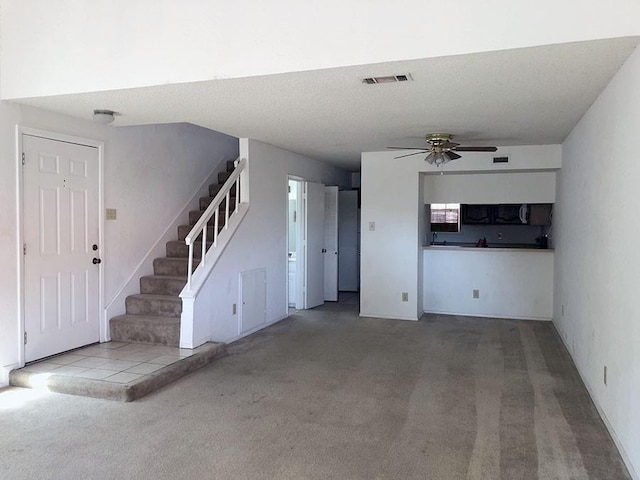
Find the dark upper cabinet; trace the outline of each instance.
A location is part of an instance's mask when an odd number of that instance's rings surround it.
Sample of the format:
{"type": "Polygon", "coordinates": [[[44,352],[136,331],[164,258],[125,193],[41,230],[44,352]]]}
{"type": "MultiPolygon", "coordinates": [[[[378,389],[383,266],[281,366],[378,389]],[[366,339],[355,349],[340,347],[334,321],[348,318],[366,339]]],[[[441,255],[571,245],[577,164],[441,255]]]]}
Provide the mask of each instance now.
{"type": "Polygon", "coordinates": [[[498,225],[509,224],[516,224],[518,225],[523,224],[520,215],[522,204],[501,204],[492,206],[494,211],[493,219],[493,223],[498,225]]]}
{"type": "Polygon", "coordinates": [[[462,217],[461,224],[492,224],[492,205],[480,205],[462,204],[462,217]]]}
{"type": "Polygon", "coordinates": [[[548,225],[550,216],[551,205],[530,205],[528,209],[528,216],[526,211],[522,211],[523,204],[495,204],[491,205],[463,204],[461,207],[461,223],[468,225],[548,225]],[[523,223],[521,214],[526,217],[523,223]]]}

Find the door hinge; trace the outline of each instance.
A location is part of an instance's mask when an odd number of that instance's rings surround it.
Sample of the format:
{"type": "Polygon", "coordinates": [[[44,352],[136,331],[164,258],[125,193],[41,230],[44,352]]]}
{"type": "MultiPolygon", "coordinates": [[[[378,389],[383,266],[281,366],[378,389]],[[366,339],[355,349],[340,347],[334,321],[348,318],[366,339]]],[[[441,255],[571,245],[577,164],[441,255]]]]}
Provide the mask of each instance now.
{"type": "Polygon", "coordinates": [[[23,151],[21,156],[22,162],[23,167],[25,164],[25,154],[23,151]]]}
{"type": "Polygon", "coordinates": [[[27,333],[25,330],[24,335],[24,343],[26,346],[27,342],[27,333]]]}
{"type": "Polygon", "coordinates": [[[23,255],[26,255],[27,250],[27,246],[25,242],[23,245],[23,255]]]}
{"type": "Polygon", "coordinates": [[[291,193],[291,186],[288,186],[288,193],[291,193]]]}

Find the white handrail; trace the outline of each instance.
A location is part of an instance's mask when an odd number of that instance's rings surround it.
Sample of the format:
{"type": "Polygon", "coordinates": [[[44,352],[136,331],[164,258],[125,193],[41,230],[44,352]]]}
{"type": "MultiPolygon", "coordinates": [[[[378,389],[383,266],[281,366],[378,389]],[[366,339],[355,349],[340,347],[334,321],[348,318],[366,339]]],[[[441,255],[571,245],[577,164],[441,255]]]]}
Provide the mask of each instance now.
{"type": "Polygon", "coordinates": [[[247,161],[245,158],[234,162],[235,168],[220,190],[213,199],[208,207],[185,238],[185,243],[189,248],[188,271],[188,279],[187,284],[190,289],[191,285],[191,280],[193,272],[193,252],[194,243],[199,236],[202,235],[202,248],[200,265],[205,265],[206,254],[207,250],[207,226],[209,221],[213,216],[214,220],[212,247],[217,245],[219,225],[219,206],[226,200],[225,213],[225,223],[223,228],[227,230],[229,223],[229,219],[238,211],[240,195],[240,175],[246,167],[247,161]],[[233,212],[230,212],[230,193],[235,184],[236,189],[235,206],[233,212]]]}

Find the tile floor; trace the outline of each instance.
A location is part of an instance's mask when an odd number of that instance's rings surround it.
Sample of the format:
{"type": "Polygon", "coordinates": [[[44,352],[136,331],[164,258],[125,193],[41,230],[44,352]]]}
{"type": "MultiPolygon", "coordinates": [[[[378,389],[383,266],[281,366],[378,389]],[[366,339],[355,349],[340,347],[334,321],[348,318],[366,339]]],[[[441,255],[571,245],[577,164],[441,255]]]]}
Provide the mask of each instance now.
{"type": "Polygon", "coordinates": [[[141,380],[166,366],[198,353],[201,349],[182,349],[173,347],[117,342],[109,342],[88,346],[26,365],[23,370],[35,373],[50,373],[56,375],[70,376],[121,384],[127,384],[141,380]]]}

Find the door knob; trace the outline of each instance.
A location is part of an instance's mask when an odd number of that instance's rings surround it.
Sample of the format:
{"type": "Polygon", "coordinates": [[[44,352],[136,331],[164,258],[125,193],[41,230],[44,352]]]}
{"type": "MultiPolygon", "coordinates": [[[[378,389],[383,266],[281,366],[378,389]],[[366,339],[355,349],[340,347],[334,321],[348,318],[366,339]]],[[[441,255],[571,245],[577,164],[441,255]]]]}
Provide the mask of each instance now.
{"type": "Polygon", "coordinates": [[[95,264],[99,264],[101,263],[101,259],[97,258],[93,258],[92,263],[95,264]]]}

